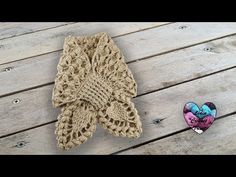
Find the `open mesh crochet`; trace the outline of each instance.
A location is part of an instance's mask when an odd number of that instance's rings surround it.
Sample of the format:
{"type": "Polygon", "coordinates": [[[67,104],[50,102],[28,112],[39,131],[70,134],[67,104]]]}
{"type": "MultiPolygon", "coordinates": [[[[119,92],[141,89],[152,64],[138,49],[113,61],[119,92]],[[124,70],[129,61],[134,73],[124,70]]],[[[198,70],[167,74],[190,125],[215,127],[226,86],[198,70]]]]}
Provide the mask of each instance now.
{"type": "Polygon", "coordinates": [[[54,89],[53,90],[52,100],[54,107],[61,107],[61,113],[58,117],[58,121],[56,124],[56,131],[58,146],[63,149],[69,149],[76,145],[79,145],[86,141],[93,133],[96,129],[97,121],[110,133],[116,136],[129,137],[139,137],[142,131],[140,119],[136,109],[131,101],[132,97],[136,96],[137,92],[137,86],[132,74],[128,68],[124,60],[124,57],[112,39],[105,33],[99,33],[92,36],[84,36],[76,37],[70,36],[66,38],[64,43],[63,52],[57,67],[58,72],[56,76],[54,89]]]}

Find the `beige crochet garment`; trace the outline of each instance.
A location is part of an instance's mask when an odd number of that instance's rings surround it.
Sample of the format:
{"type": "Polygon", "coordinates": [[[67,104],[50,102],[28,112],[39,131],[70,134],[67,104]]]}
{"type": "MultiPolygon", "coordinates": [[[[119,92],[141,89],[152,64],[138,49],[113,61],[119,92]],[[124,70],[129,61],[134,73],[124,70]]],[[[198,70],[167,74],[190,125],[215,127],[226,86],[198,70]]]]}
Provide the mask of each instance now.
{"type": "Polygon", "coordinates": [[[120,51],[111,38],[105,33],[99,33],[92,36],[87,36],[74,37],[70,36],[65,39],[62,56],[57,67],[58,72],[56,76],[52,99],[54,107],[61,107],[61,113],[58,117],[58,121],[56,124],[56,131],[58,146],[63,149],[69,149],[75,146],[83,143],[95,132],[97,121],[110,133],[116,136],[129,137],[138,137],[142,131],[141,124],[137,111],[131,101],[132,97],[136,96],[137,92],[137,86],[131,72],[128,68],[120,51]]]}

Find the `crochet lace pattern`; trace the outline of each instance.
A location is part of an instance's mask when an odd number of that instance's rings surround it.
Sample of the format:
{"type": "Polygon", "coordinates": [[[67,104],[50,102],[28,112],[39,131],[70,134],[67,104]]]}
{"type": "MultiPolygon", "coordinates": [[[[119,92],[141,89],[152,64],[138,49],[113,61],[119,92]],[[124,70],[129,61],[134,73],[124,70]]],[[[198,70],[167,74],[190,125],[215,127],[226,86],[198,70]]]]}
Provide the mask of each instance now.
{"type": "Polygon", "coordinates": [[[136,109],[131,101],[132,97],[136,96],[137,92],[137,85],[130,70],[128,68],[124,60],[124,56],[111,38],[105,33],[99,33],[92,36],[81,36],[77,37],[71,36],[66,37],[64,43],[63,52],[57,67],[57,74],[55,80],[55,85],[53,90],[52,99],[53,106],[62,108],[57,120],[55,133],[57,136],[58,147],[67,150],[75,146],[83,143],[90,137],[96,129],[97,122],[110,133],[116,136],[129,137],[135,138],[139,137],[142,131],[140,119],[136,109]]]}

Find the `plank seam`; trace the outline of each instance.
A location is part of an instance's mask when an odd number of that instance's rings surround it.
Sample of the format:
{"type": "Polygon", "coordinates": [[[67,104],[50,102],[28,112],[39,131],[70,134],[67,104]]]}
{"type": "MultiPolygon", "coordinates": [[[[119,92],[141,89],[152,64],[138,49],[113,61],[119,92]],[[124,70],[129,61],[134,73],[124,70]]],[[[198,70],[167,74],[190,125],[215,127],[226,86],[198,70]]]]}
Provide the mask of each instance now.
{"type": "MultiPolygon", "coordinates": [[[[142,94],[139,94],[135,97],[132,98],[136,98],[149,94],[163,90],[173,87],[186,83],[197,80],[203,78],[210,76],[214,74],[216,74],[227,71],[233,69],[235,69],[236,67],[236,66],[232,66],[232,67],[227,68],[217,71],[201,76],[191,79],[186,80],[172,85],[150,91],[147,92],[142,94]]],[[[9,96],[23,92],[30,91],[28,90],[33,90],[39,88],[50,85],[53,85],[54,84],[54,80],[53,82],[51,82],[35,86],[13,92],[6,94],[0,96],[0,98],[6,97],[9,96]]]]}
{"type": "Polygon", "coordinates": [[[62,51],[62,49],[58,50],[53,51],[40,54],[28,57],[20,59],[13,61],[2,63],[1,62],[0,66],[13,63],[25,60],[29,59],[33,58],[32,59],[36,57],[43,56],[41,55],[46,55],[56,52],[62,51]]]}
{"type": "MultiPolygon", "coordinates": [[[[168,137],[179,134],[180,133],[184,132],[191,129],[192,128],[188,127],[183,129],[182,129],[166,135],[150,140],[147,141],[136,145],[132,146],[128,148],[123,149],[110,154],[111,155],[116,155],[122,152],[126,152],[124,151],[135,149],[142,146],[156,141],[167,138],[168,137]]],[[[215,120],[217,121],[218,120],[223,118],[227,118],[228,117],[236,114],[236,111],[229,113],[216,118],[215,120]]]]}
{"type": "Polygon", "coordinates": [[[147,27],[147,28],[132,32],[130,32],[123,34],[115,36],[115,38],[121,37],[127,35],[132,34],[137,32],[141,32],[147,30],[157,28],[168,25],[176,23],[174,22],[167,22],[166,24],[158,25],[150,27],[147,27]]]}
{"type": "Polygon", "coordinates": [[[23,92],[25,92],[31,90],[32,90],[46,86],[54,84],[54,80],[53,82],[51,82],[39,85],[32,87],[31,87],[24,89],[9,93],[2,95],[0,95],[0,98],[9,96],[23,92]]]}
{"type": "Polygon", "coordinates": [[[148,59],[154,57],[162,55],[173,52],[180,50],[189,48],[199,45],[210,42],[221,39],[229,37],[236,35],[236,33],[231,33],[233,34],[230,34],[223,36],[215,38],[208,40],[193,44],[189,45],[174,49],[163,52],[156,54],[155,54],[145,57],[131,61],[126,62],[127,64],[136,62],[148,59]]]}
{"type": "Polygon", "coordinates": [[[227,71],[233,69],[235,69],[236,67],[236,66],[232,66],[232,67],[227,68],[217,71],[207,74],[205,74],[205,75],[190,79],[184,81],[168,86],[158,89],[151,91],[141,94],[137,95],[139,96],[134,97],[134,98],[146,95],[152,93],[167,89],[173,87],[186,83],[190,82],[203,78],[216,74],[227,71]]]}
{"type": "Polygon", "coordinates": [[[24,129],[11,133],[4,135],[0,136],[0,139],[10,136],[20,133],[33,129],[47,125],[53,123],[57,121],[58,120],[54,120],[52,121],[38,125],[24,129]]]}
{"type": "Polygon", "coordinates": [[[32,32],[27,32],[22,34],[10,36],[10,37],[1,38],[0,41],[6,39],[12,38],[25,35],[33,33],[42,31],[51,29],[60,27],[70,25],[76,23],[74,22],[70,22],[72,23],[63,24],[58,26],[50,27],[42,29],[37,30],[32,32]]]}

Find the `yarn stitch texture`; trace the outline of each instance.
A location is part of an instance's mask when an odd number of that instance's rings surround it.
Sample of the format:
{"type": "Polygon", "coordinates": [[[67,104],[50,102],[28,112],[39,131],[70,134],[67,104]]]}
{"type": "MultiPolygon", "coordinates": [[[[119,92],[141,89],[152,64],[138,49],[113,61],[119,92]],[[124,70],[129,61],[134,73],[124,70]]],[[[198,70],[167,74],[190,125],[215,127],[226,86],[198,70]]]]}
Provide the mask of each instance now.
{"type": "Polygon", "coordinates": [[[55,85],[53,90],[52,99],[53,106],[57,108],[60,107],[61,111],[57,119],[55,134],[57,135],[57,141],[58,147],[67,150],[75,146],[86,142],[88,138],[92,136],[96,129],[97,121],[106,130],[110,133],[116,136],[135,138],[139,137],[142,132],[141,124],[139,116],[135,107],[131,100],[137,93],[137,85],[130,70],[124,60],[124,56],[111,38],[105,33],[98,33],[92,36],[82,36],[78,37],[70,36],[66,37],[64,43],[63,52],[57,67],[57,74],[55,80],[55,85]]]}

